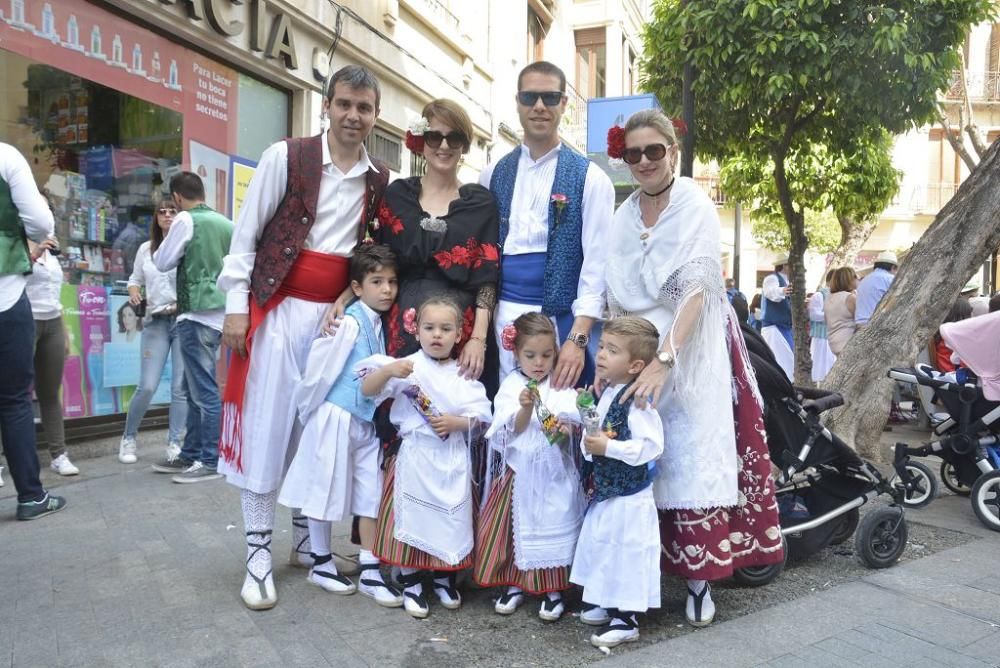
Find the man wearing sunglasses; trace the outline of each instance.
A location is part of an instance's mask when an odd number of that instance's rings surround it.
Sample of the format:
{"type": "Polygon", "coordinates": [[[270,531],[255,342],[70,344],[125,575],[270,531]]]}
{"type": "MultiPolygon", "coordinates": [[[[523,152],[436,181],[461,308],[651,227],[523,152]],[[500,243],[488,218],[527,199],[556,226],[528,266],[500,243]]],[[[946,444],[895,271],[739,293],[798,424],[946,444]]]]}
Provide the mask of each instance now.
{"type": "MultiPolygon", "coordinates": [[[[516,102],[523,133],[523,144],[481,173],[480,184],[489,187],[497,199],[500,218],[500,242],[502,250],[500,293],[494,325],[498,342],[504,328],[522,313],[539,310],[552,318],[563,343],[553,375],[553,386],[560,389],[593,380],[593,363],[586,351],[592,326],[602,315],[607,227],[613,215],[615,195],[611,181],[601,169],[559,140],[559,125],[567,103],[565,74],[554,64],[542,60],[526,66],[519,75],[516,102]]],[[[514,369],[514,355],[500,346],[500,381],[514,369]]]]}
{"type": "MultiPolygon", "coordinates": [[[[246,574],[240,595],[249,609],[269,609],[278,602],[272,573],[271,540],[278,491],[297,444],[297,411],[289,398],[301,380],[308,352],[332,306],[350,294],[348,275],[349,260],[377,209],[389,177],[389,167],[369,156],[363,145],[379,114],[380,88],[376,78],[367,68],[351,65],[339,69],[330,78],[322,109],[330,129],[316,136],[279,141],[264,151],[244,200],[218,286],[227,293],[223,339],[233,352],[223,402],[218,471],[240,489],[247,543],[246,574]]],[[[312,567],[307,519],[293,510],[292,566],[312,567]]]]}

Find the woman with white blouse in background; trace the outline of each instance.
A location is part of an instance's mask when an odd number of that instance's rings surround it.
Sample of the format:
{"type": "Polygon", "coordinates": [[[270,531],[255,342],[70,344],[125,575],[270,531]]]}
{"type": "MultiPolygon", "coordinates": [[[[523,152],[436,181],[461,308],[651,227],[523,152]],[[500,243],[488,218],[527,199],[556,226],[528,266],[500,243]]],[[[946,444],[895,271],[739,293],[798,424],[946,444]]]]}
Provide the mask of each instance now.
{"type": "Polygon", "coordinates": [[[66,452],[62,400],[60,394],[65,360],[68,353],[69,343],[63,321],[60,294],[63,281],[63,270],[55,254],[60,250],[58,240],[53,236],[38,244],[28,239],[30,257],[32,261],[32,273],[26,277],[26,289],[35,325],[34,369],[35,373],[34,388],[39,405],[43,430],[51,458],[50,468],[63,477],[77,475],[80,471],[70,460],[66,452]]]}
{"type": "Polygon", "coordinates": [[[169,199],[163,198],[154,211],[154,223],[150,231],[150,240],[140,245],[134,260],[132,274],[128,282],[129,303],[138,307],[142,302],[145,289],[146,319],[141,332],[141,367],[139,384],[129,406],[124,434],[121,440],[118,459],[125,464],[136,463],[136,434],[158,385],[169,354],[171,359],[171,401],[169,410],[167,460],[171,460],[179,456],[188,411],[184,370],[179,340],[175,330],[177,306],[176,283],[176,270],[160,273],[151,258],[168,232],[177,209],[169,199]]]}

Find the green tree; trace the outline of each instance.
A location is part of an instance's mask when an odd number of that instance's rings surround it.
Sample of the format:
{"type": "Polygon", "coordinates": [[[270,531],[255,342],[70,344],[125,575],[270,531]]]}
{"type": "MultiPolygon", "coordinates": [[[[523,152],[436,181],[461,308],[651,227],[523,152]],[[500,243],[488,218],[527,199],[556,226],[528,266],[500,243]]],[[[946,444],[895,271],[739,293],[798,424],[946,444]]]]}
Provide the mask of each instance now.
{"type": "Polygon", "coordinates": [[[673,113],[680,106],[683,65],[694,66],[693,89],[696,101],[695,144],[699,155],[721,161],[741,155],[769,168],[776,201],[788,229],[797,379],[807,383],[809,363],[803,256],[810,244],[805,229],[805,210],[815,205],[793,172],[797,156],[816,156],[819,149],[836,158],[862,154],[864,143],[877,140],[879,131],[894,135],[936,118],[938,91],[945,87],[958,62],[957,50],[970,26],[991,16],[992,0],[897,0],[892,2],[841,0],[659,0],[645,32],[645,85],[673,113]]]}

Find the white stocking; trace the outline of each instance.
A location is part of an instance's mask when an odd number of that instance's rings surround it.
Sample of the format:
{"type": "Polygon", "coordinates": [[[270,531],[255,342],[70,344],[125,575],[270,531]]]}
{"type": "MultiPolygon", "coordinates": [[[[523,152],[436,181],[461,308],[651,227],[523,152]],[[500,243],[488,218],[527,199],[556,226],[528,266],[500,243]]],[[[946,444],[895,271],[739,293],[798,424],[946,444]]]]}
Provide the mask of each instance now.
{"type": "Polygon", "coordinates": [[[255,577],[263,579],[271,570],[270,537],[274,520],[277,491],[261,494],[244,489],[241,493],[241,503],[248,546],[248,557],[247,568],[255,577]],[[257,548],[266,542],[268,546],[267,550],[257,548]]]}

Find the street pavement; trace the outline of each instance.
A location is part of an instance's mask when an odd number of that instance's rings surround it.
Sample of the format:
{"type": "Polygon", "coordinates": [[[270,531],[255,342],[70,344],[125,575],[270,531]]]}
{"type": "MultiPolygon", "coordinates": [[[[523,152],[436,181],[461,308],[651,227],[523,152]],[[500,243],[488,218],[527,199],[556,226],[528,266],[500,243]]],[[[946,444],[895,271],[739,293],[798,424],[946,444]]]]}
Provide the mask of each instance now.
{"type": "MultiPolygon", "coordinates": [[[[536,618],[533,600],[508,621],[493,614],[489,592],[468,590],[462,611],[451,613],[432,603],[432,617],[418,622],[399,610],[382,609],[363,596],[336,597],[306,583],[304,571],[286,565],[291,542],[288,512],[280,508],[273,548],[280,603],[271,611],[251,612],[239,600],[245,550],[237,489],[221,481],[179,486],[148,468],[162,452],[163,431],[141,432],[138,465],[122,466],[112,455],[80,460],[81,476],[63,480],[46,470],[44,483],[69,498],[67,510],[35,522],[19,523],[13,519],[15,499],[9,475],[0,491],[0,666],[282,666],[507,666],[600,664],[639,666],[1000,666],[1000,580],[996,576],[1000,536],[981,527],[966,498],[945,495],[924,509],[906,513],[910,522],[961,533],[964,543],[881,571],[864,571],[859,578],[782,601],[780,578],[770,586],[769,607],[692,632],[682,627],[676,591],[668,614],[678,636],[616,649],[607,657],[585,643],[588,631],[573,616],[548,626],[536,618]]],[[[348,525],[335,525],[334,548],[347,549],[348,525]]]]}

